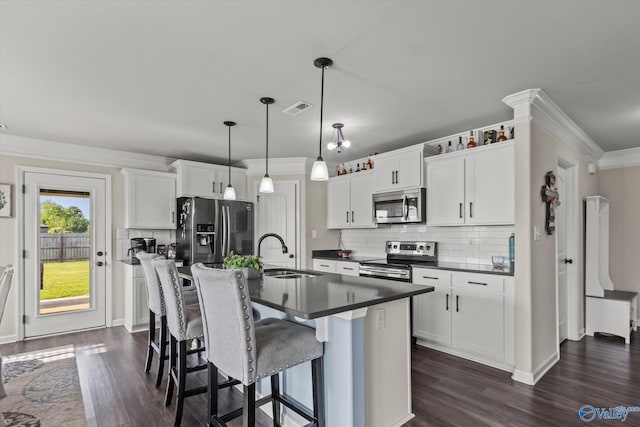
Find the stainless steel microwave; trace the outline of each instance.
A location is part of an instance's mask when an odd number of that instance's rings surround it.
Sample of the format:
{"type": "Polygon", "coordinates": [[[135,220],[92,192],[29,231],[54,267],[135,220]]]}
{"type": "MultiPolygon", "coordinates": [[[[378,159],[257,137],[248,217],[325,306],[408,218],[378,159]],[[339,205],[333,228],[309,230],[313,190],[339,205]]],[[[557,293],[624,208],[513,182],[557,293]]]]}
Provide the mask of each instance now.
{"type": "Polygon", "coordinates": [[[379,224],[410,223],[426,223],[426,188],[415,189],[375,194],[373,195],[374,213],[374,221],[379,224]]]}

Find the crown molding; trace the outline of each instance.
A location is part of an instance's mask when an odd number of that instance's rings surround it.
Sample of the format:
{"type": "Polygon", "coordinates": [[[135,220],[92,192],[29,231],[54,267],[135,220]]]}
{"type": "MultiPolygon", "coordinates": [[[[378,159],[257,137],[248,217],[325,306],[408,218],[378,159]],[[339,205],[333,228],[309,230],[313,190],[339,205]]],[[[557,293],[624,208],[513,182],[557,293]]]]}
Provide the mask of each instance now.
{"type": "Polygon", "coordinates": [[[605,169],[610,169],[626,167],[640,166],[640,147],[633,148],[607,152],[598,160],[598,168],[602,170],[605,169]]]}
{"type": "Polygon", "coordinates": [[[0,136],[0,154],[67,162],[118,168],[132,168],[167,172],[169,164],[173,159],[145,154],[65,143],[5,134],[3,132],[0,136]]]}
{"type": "Polygon", "coordinates": [[[528,89],[508,96],[503,99],[505,103],[514,109],[514,121],[531,120],[552,134],[568,147],[583,154],[591,161],[595,163],[605,154],[602,148],[594,141],[542,90],[543,89],[528,89]]]}
{"type": "MultiPolygon", "coordinates": [[[[314,160],[306,157],[296,157],[292,158],[277,158],[269,159],[269,172],[270,176],[283,175],[307,175],[310,171],[314,160]]],[[[238,163],[247,169],[247,175],[251,176],[256,175],[262,176],[265,172],[265,159],[247,159],[238,163]]]]}

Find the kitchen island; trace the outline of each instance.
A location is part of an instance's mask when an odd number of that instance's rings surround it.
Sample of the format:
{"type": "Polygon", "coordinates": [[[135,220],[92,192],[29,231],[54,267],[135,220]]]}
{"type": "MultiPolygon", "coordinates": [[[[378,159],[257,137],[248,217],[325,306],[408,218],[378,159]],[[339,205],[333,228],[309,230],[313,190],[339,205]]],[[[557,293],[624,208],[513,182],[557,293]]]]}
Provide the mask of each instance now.
{"type": "MultiPolygon", "coordinates": [[[[409,307],[410,297],[433,291],[433,287],[379,279],[313,272],[302,272],[301,277],[285,277],[266,276],[248,281],[252,301],[261,318],[274,317],[301,322],[316,329],[316,338],[324,344],[326,425],[334,427],[357,427],[400,426],[413,417],[411,406],[410,326],[409,307]]],[[[311,406],[310,368],[308,362],[284,372],[282,390],[305,405],[311,406]]],[[[263,394],[269,394],[269,381],[263,381],[257,390],[263,394]]],[[[190,267],[183,267],[178,269],[183,277],[190,279],[190,267]]],[[[297,415],[286,411],[285,416],[298,423],[297,415]]]]}

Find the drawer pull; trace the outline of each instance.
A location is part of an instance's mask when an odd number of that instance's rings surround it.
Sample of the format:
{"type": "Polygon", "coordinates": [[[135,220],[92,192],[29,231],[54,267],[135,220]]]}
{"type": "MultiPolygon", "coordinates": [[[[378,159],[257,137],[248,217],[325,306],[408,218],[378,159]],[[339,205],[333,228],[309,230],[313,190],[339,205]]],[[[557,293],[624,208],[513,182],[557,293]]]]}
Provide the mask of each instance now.
{"type": "Polygon", "coordinates": [[[487,283],[477,282],[472,281],[468,281],[469,284],[473,284],[478,285],[487,286],[487,283]]]}
{"type": "Polygon", "coordinates": [[[422,276],[423,279],[440,280],[439,279],[438,277],[425,276],[422,276]]]}
{"type": "Polygon", "coordinates": [[[346,267],[342,267],[342,269],[352,271],[354,270],[354,268],[346,267]]]}
{"type": "Polygon", "coordinates": [[[328,265],[320,264],[321,267],[329,268],[331,266],[328,265]]]}

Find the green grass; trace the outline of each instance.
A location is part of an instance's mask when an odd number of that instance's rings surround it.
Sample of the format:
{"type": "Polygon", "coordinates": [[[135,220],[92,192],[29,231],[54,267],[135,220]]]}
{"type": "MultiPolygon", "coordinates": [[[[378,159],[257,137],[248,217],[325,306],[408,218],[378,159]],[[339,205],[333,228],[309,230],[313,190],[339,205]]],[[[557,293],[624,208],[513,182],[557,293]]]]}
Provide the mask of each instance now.
{"type": "Polygon", "coordinates": [[[78,261],[55,263],[44,263],[44,285],[41,291],[41,300],[89,295],[89,260],[84,261],[78,261]]]}

